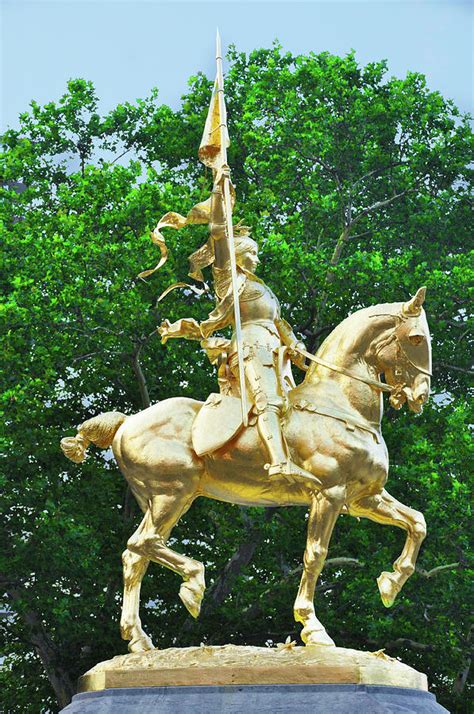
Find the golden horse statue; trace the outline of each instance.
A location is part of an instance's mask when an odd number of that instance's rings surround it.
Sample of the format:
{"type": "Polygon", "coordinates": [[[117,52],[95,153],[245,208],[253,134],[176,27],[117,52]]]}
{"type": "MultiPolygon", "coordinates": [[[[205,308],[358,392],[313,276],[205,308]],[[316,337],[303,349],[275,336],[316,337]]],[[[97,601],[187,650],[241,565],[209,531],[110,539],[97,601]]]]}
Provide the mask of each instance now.
{"type": "Polygon", "coordinates": [[[89,442],[103,448],[112,447],[116,460],[145,516],[123,552],[124,593],[120,632],[132,653],[152,649],[152,641],[142,629],[139,613],[140,585],[150,560],[177,572],[183,579],[179,594],[188,611],[197,618],[205,588],[203,564],[166,546],[173,527],[199,496],[247,506],[309,506],[309,519],[303,571],[294,607],[294,618],[303,625],[302,640],[309,645],[335,645],[316,616],[313,601],[317,580],[325,562],[330,539],[337,517],[343,512],[406,530],[405,545],[391,572],[382,572],[377,581],[383,603],[389,607],[414,569],[418,551],[427,531],[423,514],[397,501],[384,488],[388,475],[388,452],[380,430],[383,407],[382,391],[390,392],[390,402],[397,409],[407,402],[410,409],[418,414],[429,397],[431,369],[430,335],[423,307],[425,288],[420,288],[414,298],[404,303],[382,304],[359,310],[343,321],[324,341],[300,385],[289,392],[283,431],[292,460],[313,475],[318,486],[310,482],[267,479],[264,469],[267,456],[255,425],[242,428],[229,442],[211,454],[199,457],[193,449],[192,425],[204,403],[188,398],[170,398],[129,417],[114,411],[89,419],[79,428],[77,437],[62,439],[61,448],[72,461],[82,462],[89,442]]]}

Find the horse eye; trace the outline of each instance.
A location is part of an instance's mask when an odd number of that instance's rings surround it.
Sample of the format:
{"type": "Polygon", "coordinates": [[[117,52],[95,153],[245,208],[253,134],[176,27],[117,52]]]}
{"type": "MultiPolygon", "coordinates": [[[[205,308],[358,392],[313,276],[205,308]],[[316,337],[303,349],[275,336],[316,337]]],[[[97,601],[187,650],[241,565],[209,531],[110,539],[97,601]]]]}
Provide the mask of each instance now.
{"type": "Polygon", "coordinates": [[[409,339],[410,343],[414,345],[418,345],[422,344],[424,340],[424,336],[422,335],[410,335],[408,339],[409,339]]]}

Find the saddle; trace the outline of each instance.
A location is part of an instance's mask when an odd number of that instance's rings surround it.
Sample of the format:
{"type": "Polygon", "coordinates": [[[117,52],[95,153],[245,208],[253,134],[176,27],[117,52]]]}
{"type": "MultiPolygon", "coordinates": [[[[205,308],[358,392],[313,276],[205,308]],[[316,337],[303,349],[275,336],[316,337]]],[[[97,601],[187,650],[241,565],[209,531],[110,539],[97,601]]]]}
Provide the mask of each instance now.
{"type": "MultiPolygon", "coordinates": [[[[229,395],[211,393],[195,418],[192,427],[192,440],[195,453],[199,456],[213,453],[227,444],[242,430],[243,424],[240,399],[229,395]]],[[[320,408],[304,399],[295,401],[290,399],[291,409],[307,411],[343,422],[349,431],[353,431],[357,428],[370,433],[376,442],[381,443],[380,425],[354,419],[352,415],[340,411],[334,408],[320,408]]],[[[252,405],[249,410],[249,425],[253,425],[256,421],[256,417],[252,412],[252,405]]]]}
{"type": "MultiPolygon", "coordinates": [[[[240,399],[229,395],[211,393],[195,418],[192,427],[192,438],[193,448],[198,457],[215,452],[234,438],[242,429],[243,425],[240,399]]],[[[251,424],[250,415],[253,405],[249,407],[249,424],[251,424]]]]}

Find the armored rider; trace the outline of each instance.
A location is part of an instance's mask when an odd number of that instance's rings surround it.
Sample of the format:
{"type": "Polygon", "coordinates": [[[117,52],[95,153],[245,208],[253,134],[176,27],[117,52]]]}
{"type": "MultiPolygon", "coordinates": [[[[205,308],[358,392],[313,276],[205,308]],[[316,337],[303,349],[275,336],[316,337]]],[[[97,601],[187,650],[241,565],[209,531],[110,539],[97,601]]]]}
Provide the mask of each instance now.
{"type": "MultiPolygon", "coordinates": [[[[279,302],[268,286],[254,274],[259,263],[257,243],[245,232],[235,237],[235,249],[243,347],[244,369],[247,391],[257,417],[257,430],[266,448],[269,460],[265,467],[272,478],[303,479],[314,481],[314,477],[291,461],[282,432],[281,420],[285,404],[286,391],[293,385],[289,359],[303,369],[305,360],[294,349],[298,347],[304,349],[304,344],[298,341],[289,324],[281,318],[279,302]]],[[[216,331],[234,325],[233,299],[228,240],[227,242],[223,194],[223,181],[230,180],[228,170],[226,166],[217,173],[211,198],[210,233],[214,251],[213,274],[217,306],[199,326],[201,336],[206,339],[216,331]]],[[[192,321],[184,319],[170,325],[166,320],[159,329],[164,341],[171,337],[191,337],[187,329],[192,321]]],[[[238,382],[238,367],[235,329],[228,350],[228,364],[237,384],[238,382]]]]}

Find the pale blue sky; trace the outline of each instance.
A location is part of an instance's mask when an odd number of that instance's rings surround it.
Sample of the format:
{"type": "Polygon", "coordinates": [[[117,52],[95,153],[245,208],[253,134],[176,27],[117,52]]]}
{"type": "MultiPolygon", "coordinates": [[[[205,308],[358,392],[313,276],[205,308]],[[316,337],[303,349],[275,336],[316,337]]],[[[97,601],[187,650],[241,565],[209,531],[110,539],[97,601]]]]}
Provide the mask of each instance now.
{"type": "Polygon", "coordinates": [[[33,98],[41,103],[57,99],[64,91],[68,78],[82,77],[93,81],[101,98],[101,110],[108,110],[119,102],[145,96],[152,86],[159,86],[161,101],[176,106],[186,89],[188,76],[200,70],[213,77],[215,28],[219,25],[224,47],[233,41],[241,51],[270,46],[275,37],[291,52],[324,51],[342,54],[354,48],[361,63],[388,58],[390,74],[404,76],[409,69],[427,74],[429,86],[454,100],[463,111],[472,111],[473,3],[465,0],[309,0],[305,2],[220,0],[214,2],[142,0],[1,0],[1,126],[14,126],[18,115],[33,98]]]}

